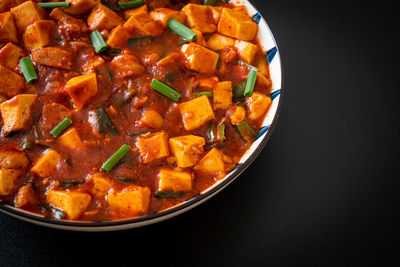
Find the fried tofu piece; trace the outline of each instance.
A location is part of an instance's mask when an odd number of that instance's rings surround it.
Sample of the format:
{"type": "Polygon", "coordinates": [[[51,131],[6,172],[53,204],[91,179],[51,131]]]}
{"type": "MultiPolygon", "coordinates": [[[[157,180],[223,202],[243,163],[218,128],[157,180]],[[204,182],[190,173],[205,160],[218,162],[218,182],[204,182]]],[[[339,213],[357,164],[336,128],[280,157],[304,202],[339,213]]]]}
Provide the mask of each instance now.
{"type": "Polygon", "coordinates": [[[185,130],[190,131],[198,128],[204,124],[210,121],[215,119],[215,116],[209,100],[207,96],[201,96],[185,102],[178,104],[178,108],[181,114],[185,130]]]}
{"type": "Polygon", "coordinates": [[[232,85],[231,81],[225,81],[221,82],[218,82],[216,86],[213,89],[213,105],[214,109],[228,109],[232,104],[232,85]]]}
{"type": "Polygon", "coordinates": [[[46,201],[55,207],[61,210],[67,214],[67,219],[73,220],[79,218],[82,213],[87,209],[92,199],[90,194],[86,193],[66,191],[56,190],[48,190],[46,197],[46,201]]]}
{"type": "Polygon", "coordinates": [[[114,210],[122,212],[126,215],[133,216],[137,216],[145,214],[148,210],[150,202],[150,197],[151,193],[149,188],[145,187],[135,186],[129,186],[119,192],[112,192],[108,194],[107,198],[109,206],[114,210]]]}
{"type": "Polygon", "coordinates": [[[49,45],[51,41],[51,34],[55,31],[57,26],[53,21],[49,20],[38,20],[31,25],[27,27],[22,37],[25,47],[29,48],[30,49],[35,49],[49,45]]]}
{"type": "Polygon", "coordinates": [[[178,171],[168,168],[161,168],[158,174],[159,180],[158,187],[158,191],[162,191],[179,192],[191,191],[192,189],[192,177],[190,173],[188,172],[178,171]]]}
{"type": "Polygon", "coordinates": [[[213,33],[210,38],[207,42],[207,47],[211,49],[216,51],[221,50],[227,47],[231,47],[235,45],[235,39],[222,35],[218,33],[213,33]]]}
{"type": "Polygon", "coordinates": [[[210,7],[212,11],[213,17],[215,24],[218,24],[219,21],[221,16],[223,7],[219,6],[208,6],[210,7]]]}
{"type": "Polygon", "coordinates": [[[37,196],[36,195],[32,187],[32,184],[28,184],[24,185],[19,188],[14,201],[15,206],[20,208],[26,206],[33,206],[37,204],[38,202],[37,196]]]}
{"type": "Polygon", "coordinates": [[[215,23],[214,22],[213,12],[211,8],[206,5],[188,4],[181,10],[184,11],[186,15],[186,19],[189,26],[198,30],[201,32],[206,34],[215,32],[217,28],[215,23]]]}
{"type": "Polygon", "coordinates": [[[235,10],[228,8],[223,8],[221,17],[218,24],[218,32],[225,35],[236,38],[241,40],[248,41],[254,40],[257,34],[258,26],[256,22],[250,17],[246,14],[244,12],[235,10]]]}
{"type": "Polygon", "coordinates": [[[209,77],[201,77],[197,78],[198,83],[199,81],[199,86],[200,88],[213,89],[219,81],[219,80],[218,76],[214,75],[213,75],[209,77]]]}
{"type": "Polygon", "coordinates": [[[38,64],[53,67],[69,70],[71,70],[72,66],[72,56],[71,52],[68,51],[57,47],[45,47],[43,48],[39,48],[35,50],[33,50],[31,56],[33,61],[38,64]]]}
{"type": "Polygon", "coordinates": [[[5,196],[9,195],[14,192],[18,185],[18,179],[22,172],[21,170],[11,169],[0,169],[0,196],[5,196]]]}
{"type": "Polygon", "coordinates": [[[89,73],[79,76],[75,77],[69,80],[66,85],[64,89],[68,94],[71,98],[76,110],[80,110],[86,106],[94,96],[96,96],[98,91],[97,78],[95,73],[89,73]]]}
{"type": "Polygon", "coordinates": [[[143,161],[143,163],[149,163],[155,160],[164,158],[170,155],[169,151],[168,142],[168,135],[165,131],[162,131],[147,135],[143,135],[139,137],[136,144],[138,148],[143,161]]]}
{"type": "Polygon", "coordinates": [[[165,27],[167,27],[168,21],[172,18],[183,24],[185,23],[186,17],[184,12],[183,11],[167,8],[158,8],[150,12],[150,17],[154,20],[159,22],[160,23],[165,27]]]}
{"type": "Polygon", "coordinates": [[[79,149],[83,147],[84,145],[76,129],[77,128],[72,128],[68,130],[63,134],[56,139],[62,144],[62,145],[71,149],[79,149]]]}
{"type": "Polygon", "coordinates": [[[140,13],[147,13],[148,9],[147,5],[145,4],[141,6],[140,7],[128,9],[124,11],[124,17],[125,19],[129,19],[129,17],[135,14],[140,13]]]}
{"type": "Polygon", "coordinates": [[[6,150],[4,151],[0,151],[0,169],[21,169],[26,168],[29,163],[29,159],[26,157],[24,153],[18,151],[10,150],[6,150]]]}
{"type": "Polygon", "coordinates": [[[205,139],[203,137],[192,135],[188,135],[184,136],[180,136],[169,139],[169,143],[172,154],[176,157],[177,165],[183,168],[194,166],[202,156],[204,152],[205,139]]]}
{"type": "Polygon", "coordinates": [[[5,67],[4,68],[1,64],[0,67],[0,93],[6,96],[11,97],[16,96],[14,95],[20,94],[25,87],[25,79],[21,76],[5,67]]]}
{"type": "Polygon", "coordinates": [[[71,2],[71,6],[69,8],[65,8],[64,11],[66,13],[72,15],[81,15],[86,13],[90,11],[94,6],[100,2],[99,0],[66,0],[67,2],[71,2]]]}
{"type": "Polygon", "coordinates": [[[186,59],[185,66],[189,69],[202,73],[212,73],[215,71],[219,56],[217,53],[204,47],[192,42],[192,43],[182,45],[181,50],[186,59]]]}
{"type": "Polygon", "coordinates": [[[125,29],[121,26],[120,25],[116,27],[111,31],[109,36],[107,40],[107,44],[109,47],[118,48],[125,48],[127,45],[128,34],[125,29]]]}
{"type": "Polygon", "coordinates": [[[22,49],[19,47],[15,45],[10,42],[11,43],[8,43],[0,49],[0,65],[2,65],[10,69],[14,69],[19,63],[20,58],[24,56],[22,49]]]}
{"type": "Polygon", "coordinates": [[[115,27],[119,25],[122,25],[124,21],[123,20],[117,13],[105,6],[101,4],[97,4],[92,10],[87,19],[87,23],[92,31],[97,29],[99,30],[103,30],[105,29],[110,30],[115,27]]]}
{"type": "Polygon", "coordinates": [[[240,59],[241,59],[247,63],[249,64],[253,64],[254,59],[258,49],[257,45],[254,44],[249,42],[238,40],[236,40],[235,44],[235,48],[236,48],[240,59]]]}
{"type": "Polygon", "coordinates": [[[36,161],[34,165],[31,169],[30,171],[36,174],[40,177],[44,178],[49,176],[55,172],[57,168],[58,162],[60,161],[61,157],[59,153],[52,149],[46,151],[44,155],[43,155],[36,161]]]}
{"type": "Polygon", "coordinates": [[[145,69],[139,62],[139,61],[135,56],[127,54],[124,54],[114,57],[110,64],[113,71],[119,78],[122,78],[136,76],[141,74],[144,73],[145,69]]]}
{"type": "Polygon", "coordinates": [[[144,111],[140,119],[140,122],[145,125],[151,128],[156,129],[160,128],[163,126],[164,122],[164,120],[161,114],[155,110],[149,109],[145,111],[144,111]]]}
{"type": "Polygon", "coordinates": [[[3,121],[3,134],[7,134],[13,131],[21,130],[27,127],[30,121],[31,115],[31,108],[38,96],[34,94],[21,94],[11,98],[11,99],[0,104],[0,109],[3,121]]]}
{"type": "Polygon", "coordinates": [[[112,186],[111,182],[108,179],[104,174],[98,173],[93,175],[92,175],[90,179],[93,185],[90,191],[90,192],[94,197],[101,198],[105,196],[111,188],[112,186]]]}
{"type": "Polygon", "coordinates": [[[195,165],[194,170],[197,172],[212,175],[224,174],[225,172],[225,163],[223,157],[223,152],[217,148],[213,148],[195,165]]]}
{"type": "Polygon", "coordinates": [[[248,118],[252,120],[255,120],[261,117],[268,110],[270,106],[272,101],[270,97],[258,92],[254,92],[251,96],[246,98],[246,102],[249,112],[248,118]]]}
{"type": "Polygon", "coordinates": [[[43,130],[50,131],[64,119],[71,116],[71,110],[67,108],[63,105],[56,103],[52,103],[50,104],[45,104],[42,108],[41,127],[43,130]]]}
{"type": "Polygon", "coordinates": [[[244,120],[246,113],[246,109],[240,106],[235,105],[231,110],[231,112],[229,116],[230,122],[234,125],[236,125],[244,120]]]}
{"type": "Polygon", "coordinates": [[[131,33],[135,31],[139,32],[143,35],[148,35],[157,36],[163,33],[164,29],[163,25],[158,22],[153,20],[150,16],[150,15],[144,12],[138,12],[140,13],[136,13],[129,17],[129,18],[123,25],[123,26],[127,31],[131,33]]]}
{"type": "Polygon", "coordinates": [[[19,33],[23,33],[28,26],[39,20],[44,20],[46,17],[46,13],[44,9],[39,6],[34,2],[30,1],[27,1],[13,8],[11,8],[11,12],[15,20],[16,25],[19,32],[19,33]]]}
{"type": "Polygon", "coordinates": [[[85,63],[81,68],[81,70],[85,73],[90,72],[94,72],[96,68],[101,67],[104,63],[105,65],[105,60],[100,56],[93,52],[93,54],[89,55],[85,58],[85,63]]]}
{"type": "Polygon", "coordinates": [[[18,33],[15,25],[13,16],[12,16],[11,12],[3,12],[5,13],[0,13],[0,43],[11,42],[18,43],[18,33]]]}

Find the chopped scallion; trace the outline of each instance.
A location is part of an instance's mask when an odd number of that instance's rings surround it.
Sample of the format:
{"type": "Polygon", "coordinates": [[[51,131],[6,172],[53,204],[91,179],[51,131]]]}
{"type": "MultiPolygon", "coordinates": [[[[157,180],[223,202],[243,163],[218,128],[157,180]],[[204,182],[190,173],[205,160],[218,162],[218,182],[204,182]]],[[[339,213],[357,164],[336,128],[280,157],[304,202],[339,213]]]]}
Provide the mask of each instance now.
{"type": "Polygon", "coordinates": [[[127,183],[137,183],[137,180],[135,179],[124,177],[120,177],[114,176],[114,179],[127,183]]]}
{"type": "Polygon", "coordinates": [[[21,70],[28,84],[38,80],[38,77],[35,70],[31,60],[29,56],[21,58],[21,59],[19,63],[21,70]]]}
{"type": "Polygon", "coordinates": [[[209,97],[212,97],[212,91],[195,91],[197,92],[192,92],[192,95],[196,97],[199,97],[205,95],[209,97]]]}
{"type": "Polygon", "coordinates": [[[246,83],[246,87],[244,92],[244,96],[251,96],[253,92],[255,83],[257,78],[257,71],[253,70],[251,70],[248,75],[248,78],[246,83]]]}
{"type": "Polygon", "coordinates": [[[109,172],[131,149],[129,145],[124,144],[105,162],[103,164],[101,168],[107,172],[109,172]]]}
{"type": "Polygon", "coordinates": [[[104,109],[105,108],[100,108],[96,110],[97,124],[99,133],[104,131],[104,124],[106,125],[113,134],[118,134],[118,132],[115,126],[104,109]]]}
{"type": "Polygon", "coordinates": [[[172,18],[168,21],[168,28],[172,31],[186,40],[190,42],[194,41],[197,39],[197,35],[190,29],[176,20],[172,18]]]}
{"type": "Polygon", "coordinates": [[[244,141],[249,142],[253,140],[256,136],[255,132],[254,131],[249,125],[246,121],[245,121],[238,123],[236,126],[238,131],[240,135],[244,141]]]}
{"type": "Polygon", "coordinates": [[[145,3],[141,0],[134,0],[136,1],[124,2],[118,2],[119,7],[122,9],[124,9],[135,8],[143,5],[145,3]]]}
{"type": "Polygon", "coordinates": [[[153,89],[167,97],[172,100],[176,102],[178,102],[181,96],[181,94],[180,94],[173,89],[167,85],[156,79],[153,79],[152,83],[150,85],[153,89]]]}
{"type": "Polygon", "coordinates": [[[144,36],[137,37],[131,38],[130,37],[127,41],[127,44],[128,48],[132,48],[142,41],[148,40],[152,40],[153,39],[152,35],[146,35],[144,36]]]}
{"type": "Polygon", "coordinates": [[[39,6],[43,8],[50,8],[65,7],[69,7],[71,6],[71,2],[48,2],[46,3],[38,3],[39,6]]]}
{"type": "Polygon", "coordinates": [[[58,125],[53,128],[50,132],[54,138],[57,138],[68,126],[72,124],[72,120],[68,118],[63,119],[58,125]]]}
{"type": "Polygon", "coordinates": [[[94,30],[90,35],[90,38],[95,49],[96,53],[101,53],[105,51],[106,51],[107,47],[108,47],[102,36],[98,30],[94,30]]]}
{"type": "Polygon", "coordinates": [[[244,98],[244,94],[246,86],[246,81],[242,81],[235,85],[233,87],[232,97],[234,102],[238,102],[242,100],[244,98]]]}

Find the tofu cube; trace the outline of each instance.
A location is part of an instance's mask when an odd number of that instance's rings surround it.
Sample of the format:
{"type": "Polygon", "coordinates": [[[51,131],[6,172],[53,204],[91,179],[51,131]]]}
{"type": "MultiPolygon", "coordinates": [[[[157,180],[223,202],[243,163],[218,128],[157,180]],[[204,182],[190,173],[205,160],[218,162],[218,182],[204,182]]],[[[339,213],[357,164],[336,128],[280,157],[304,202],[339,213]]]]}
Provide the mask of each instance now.
{"type": "Polygon", "coordinates": [[[24,55],[22,49],[19,47],[11,43],[8,43],[0,49],[0,65],[2,65],[10,69],[14,69],[19,63],[20,58],[24,55]]]}
{"type": "Polygon", "coordinates": [[[114,57],[110,64],[111,68],[115,75],[119,77],[120,78],[130,77],[139,75],[145,72],[145,68],[140,64],[138,59],[133,55],[125,54],[124,54],[114,57]]]}
{"type": "Polygon", "coordinates": [[[105,29],[110,30],[115,27],[123,24],[123,20],[117,13],[105,6],[101,4],[97,4],[92,10],[87,19],[87,23],[92,31],[97,29],[99,30],[103,30],[105,29]]]}
{"type": "Polygon", "coordinates": [[[202,33],[196,29],[192,29],[192,30],[196,35],[197,37],[195,41],[196,44],[206,47],[207,45],[206,41],[202,33]]]}
{"type": "Polygon", "coordinates": [[[18,94],[20,94],[25,87],[25,79],[21,76],[5,67],[4,68],[1,64],[0,67],[0,93],[8,97],[12,97],[18,94]]]}
{"type": "Polygon", "coordinates": [[[27,27],[22,37],[25,47],[29,48],[30,49],[35,49],[49,45],[51,41],[51,36],[53,32],[54,31],[55,31],[57,26],[53,21],[49,20],[38,20],[31,25],[27,27]]]}
{"type": "Polygon", "coordinates": [[[147,135],[143,135],[139,137],[136,144],[138,148],[143,161],[143,163],[149,163],[155,160],[164,158],[169,156],[168,138],[168,134],[164,131],[160,131],[152,134],[147,135]]]}
{"type": "Polygon", "coordinates": [[[192,43],[182,45],[181,51],[185,57],[186,61],[185,66],[189,69],[202,73],[212,73],[215,71],[216,67],[219,57],[219,55],[211,50],[192,42],[192,43]]]}
{"type": "Polygon", "coordinates": [[[104,174],[99,173],[91,176],[90,181],[91,181],[93,185],[90,191],[93,196],[97,198],[101,198],[105,196],[111,188],[112,186],[111,182],[108,179],[104,174]]]}
{"type": "Polygon", "coordinates": [[[109,206],[114,210],[122,213],[127,216],[137,216],[145,214],[148,210],[150,201],[151,193],[148,187],[133,186],[128,186],[123,191],[119,192],[112,192],[108,194],[107,198],[109,206]]]}
{"type": "Polygon", "coordinates": [[[0,169],[0,196],[5,196],[9,195],[14,192],[18,185],[18,179],[22,172],[21,170],[9,169],[0,169]]]}
{"type": "Polygon", "coordinates": [[[60,162],[61,156],[59,153],[52,149],[46,151],[44,155],[43,155],[36,161],[34,165],[31,169],[30,171],[38,175],[38,176],[43,178],[51,175],[56,171],[59,160],[60,162]]]}
{"type": "Polygon", "coordinates": [[[221,17],[218,24],[218,32],[225,35],[236,38],[241,40],[248,41],[254,40],[257,34],[258,26],[256,22],[246,14],[244,12],[235,10],[228,8],[223,8],[221,17]]]}
{"type": "Polygon", "coordinates": [[[129,19],[125,22],[123,26],[128,32],[132,33],[137,30],[140,34],[144,35],[148,35],[157,36],[163,33],[164,29],[163,25],[156,21],[152,20],[149,14],[144,12],[138,12],[140,13],[136,13],[129,17],[129,19]]]}
{"type": "Polygon", "coordinates": [[[198,30],[201,32],[206,34],[215,32],[217,28],[215,23],[214,22],[213,12],[211,8],[206,5],[188,4],[181,10],[184,11],[186,15],[186,19],[189,26],[198,30]]]}
{"type": "Polygon", "coordinates": [[[12,16],[11,12],[5,12],[0,14],[0,43],[11,42],[18,43],[18,33],[15,25],[13,16],[12,16]]]}
{"type": "Polygon", "coordinates": [[[27,184],[25,185],[24,185],[19,188],[14,201],[16,207],[33,206],[37,204],[38,202],[37,196],[32,187],[32,184],[27,184]]]}
{"type": "Polygon", "coordinates": [[[219,21],[221,16],[223,7],[219,6],[208,6],[210,7],[212,11],[213,17],[215,24],[218,24],[219,21]]]}
{"type": "Polygon", "coordinates": [[[89,73],[70,79],[67,83],[64,89],[65,91],[71,98],[76,110],[78,111],[85,107],[90,101],[94,96],[96,96],[98,91],[97,78],[95,73],[89,73]]]}
{"type": "Polygon", "coordinates": [[[183,24],[185,23],[186,17],[184,12],[183,11],[167,8],[158,8],[150,12],[150,17],[154,20],[159,22],[160,23],[165,27],[167,27],[168,21],[172,18],[183,24]]]}
{"type": "Polygon", "coordinates": [[[99,0],[66,0],[66,2],[71,2],[71,6],[69,8],[65,8],[64,11],[66,13],[72,15],[82,15],[90,11],[94,6],[100,2],[99,0]]]}
{"type": "Polygon", "coordinates": [[[223,158],[223,153],[220,149],[212,148],[196,165],[194,168],[195,172],[202,173],[200,174],[215,175],[224,174],[225,172],[225,164],[223,158]]]}
{"type": "Polygon", "coordinates": [[[128,34],[125,29],[121,26],[120,25],[116,27],[111,31],[107,40],[107,44],[109,47],[118,48],[125,48],[127,45],[128,34]]]}
{"type": "Polygon", "coordinates": [[[38,64],[53,67],[69,70],[71,70],[72,66],[72,56],[71,52],[68,51],[57,47],[45,47],[43,48],[39,48],[35,50],[33,50],[31,56],[33,61],[38,64]]]}
{"type": "Polygon", "coordinates": [[[209,77],[201,77],[197,78],[197,82],[198,81],[200,85],[198,86],[201,88],[209,89],[213,89],[219,81],[219,80],[218,76],[214,75],[213,75],[209,77]]]}
{"type": "Polygon", "coordinates": [[[126,20],[130,18],[129,17],[135,14],[140,13],[147,13],[148,9],[147,5],[145,4],[141,6],[140,7],[128,9],[124,11],[124,17],[126,20]]]}
{"type": "Polygon", "coordinates": [[[105,60],[100,56],[93,52],[93,54],[89,55],[85,58],[85,62],[81,69],[84,73],[91,72],[95,72],[95,68],[101,67],[104,63],[105,65],[105,60]]]}
{"type": "Polygon", "coordinates": [[[15,20],[16,25],[19,32],[19,33],[23,33],[28,26],[39,20],[44,20],[46,16],[46,13],[44,9],[39,6],[34,2],[31,1],[27,1],[13,8],[11,8],[11,12],[15,20]]]}
{"type": "Polygon", "coordinates": [[[23,152],[16,151],[12,150],[6,150],[4,151],[0,151],[0,169],[15,169],[26,168],[29,163],[29,159],[27,158],[23,152]]]}
{"type": "Polygon", "coordinates": [[[266,113],[270,106],[272,101],[270,97],[258,92],[254,92],[251,96],[246,98],[246,102],[249,112],[248,118],[252,120],[254,120],[258,119],[266,113]]]}
{"type": "Polygon", "coordinates": [[[236,125],[244,120],[246,113],[246,109],[240,106],[234,106],[231,111],[230,116],[229,114],[230,122],[234,125],[236,125]]]}
{"type": "Polygon", "coordinates": [[[161,114],[155,110],[149,109],[142,113],[142,115],[140,119],[140,122],[146,126],[155,129],[160,128],[163,126],[164,122],[164,120],[161,114]]]}
{"type": "Polygon", "coordinates": [[[209,100],[207,96],[201,96],[180,104],[178,104],[178,108],[181,114],[185,130],[190,131],[198,128],[204,124],[210,121],[215,119],[215,116],[209,100]]]}
{"type": "Polygon", "coordinates": [[[194,166],[198,161],[204,153],[204,149],[205,141],[203,137],[192,135],[187,135],[185,136],[180,136],[169,139],[169,143],[172,154],[176,157],[177,165],[183,168],[194,166]]]}
{"type": "Polygon", "coordinates": [[[188,172],[176,171],[172,169],[166,168],[161,168],[158,175],[159,177],[158,191],[162,191],[179,192],[191,191],[192,189],[192,177],[190,173],[188,172]]]}
{"type": "Polygon", "coordinates": [[[232,104],[232,85],[231,81],[225,81],[221,82],[218,82],[216,86],[213,89],[213,105],[214,109],[228,109],[232,104]]]}
{"type": "Polygon", "coordinates": [[[63,120],[71,115],[71,110],[67,108],[63,105],[56,103],[52,103],[50,104],[45,104],[42,108],[41,124],[41,128],[47,131],[51,130],[63,120]]]}
{"type": "Polygon", "coordinates": [[[210,38],[207,42],[207,47],[209,47],[211,49],[216,51],[221,50],[227,47],[231,47],[235,45],[235,39],[222,35],[218,33],[213,33],[210,38]]]}
{"type": "Polygon", "coordinates": [[[0,108],[1,114],[3,121],[3,134],[7,134],[13,131],[21,130],[27,127],[30,121],[31,115],[31,108],[38,96],[34,94],[21,94],[11,98],[11,99],[0,104],[0,108]]]}
{"type": "Polygon", "coordinates": [[[250,64],[254,63],[253,62],[258,49],[257,45],[254,44],[249,42],[238,40],[236,40],[235,44],[235,48],[236,48],[240,59],[241,59],[247,63],[250,64]]]}
{"type": "Polygon", "coordinates": [[[46,196],[46,201],[55,207],[61,210],[66,213],[69,220],[73,220],[79,218],[82,213],[87,209],[92,199],[88,193],[74,192],[69,191],[49,190],[46,196]]]}
{"type": "Polygon", "coordinates": [[[66,132],[57,138],[57,139],[62,145],[71,149],[79,149],[83,147],[84,145],[76,129],[77,128],[72,128],[66,131],[66,132]]]}

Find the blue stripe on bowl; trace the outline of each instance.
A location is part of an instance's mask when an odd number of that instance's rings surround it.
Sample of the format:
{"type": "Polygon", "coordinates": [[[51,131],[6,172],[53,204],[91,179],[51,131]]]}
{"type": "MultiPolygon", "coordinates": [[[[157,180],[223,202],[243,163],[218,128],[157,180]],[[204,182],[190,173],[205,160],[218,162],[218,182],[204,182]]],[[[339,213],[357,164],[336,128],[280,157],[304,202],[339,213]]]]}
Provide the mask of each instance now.
{"type": "Polygon", "coordinates": [[[270,96],[273,101],[275,97],[276,98],[281,92],[281,89],[277,90],[271,93],[270,96]]]}
{"type": "Polygon", "coordinates": [[[255,140],[256,140],[262,136],[270,127],[270,125],[266,126],[261,127],[259,132],[255,140]]]}
{"type": "Polygon", "coordinates": [[[258,25],[261,19],[261,15],[259,13],[255,13],[252,17],[253,21],[254,20],[258,25]]]}
{"type": "Polygon", "coordinates": [[[268,63],[270,64],[275,56],[277,52],[277,49],[278,48],[274,47],[272,48],[266,52],[266,56],[268,57],[268,63]]]}

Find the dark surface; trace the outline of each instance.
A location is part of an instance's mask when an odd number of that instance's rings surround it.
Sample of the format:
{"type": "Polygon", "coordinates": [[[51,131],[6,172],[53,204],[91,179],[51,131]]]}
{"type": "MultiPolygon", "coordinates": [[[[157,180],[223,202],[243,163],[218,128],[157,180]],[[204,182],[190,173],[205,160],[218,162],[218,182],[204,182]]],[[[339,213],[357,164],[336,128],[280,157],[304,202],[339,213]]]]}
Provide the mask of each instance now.
{"type": "Polygon", "coordinates": [[[353,266],[371,263],[386,266],[399,264],[400,242],[399,198],[398,137],[396,95],[398,78],[396,10],[388,0],[368,5],[364,2],[259,0],[253,2],[266,18],[280,45],[286,76],[285,100],[278,124],[269,143],[247,171],[221,193],[204,204],[184,214],[167,221],[143,228],[111,233],[79,233],[54,230],[32,225],[0,214],[0,266],[49,266],[104,262],[108,261],[114,265],[137,265],[140,260],[147,262],[144,266],[156,263],[160,266],[259,266],[263,265],[278,266],[353,266]]]}

